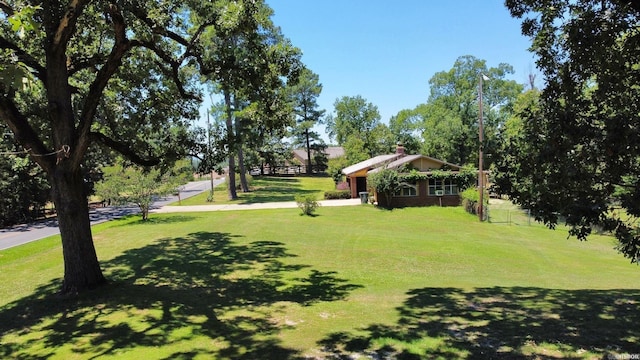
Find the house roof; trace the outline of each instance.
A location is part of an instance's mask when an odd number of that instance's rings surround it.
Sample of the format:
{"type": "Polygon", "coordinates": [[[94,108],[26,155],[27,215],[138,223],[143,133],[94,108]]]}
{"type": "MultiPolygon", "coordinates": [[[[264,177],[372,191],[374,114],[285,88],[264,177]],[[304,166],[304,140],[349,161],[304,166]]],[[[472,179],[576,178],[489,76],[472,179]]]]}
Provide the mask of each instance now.
{"type": "Polygon", "coordinates": [[[374,168],[381,166],[387,162],[391,162],[404,155],[402,154],[389,154],[387,155],[380,155],[358,163],[354,164],[343,169],[342,172],[345,175],[349,175],[358,172],[362,170],[374,168]]]}
{"type": "Polygon", "coordinates": [[[384,168],[389,169],[395,169],[399,168],[403,165],[408,164],[416,160],[420,159],[424,159],[432,161],[437,163],[441,163],[442,165],[446,165],[459,170],[461,166],[453,164],[434,158],[423,155],[407,155],[389,163],[384,166],[377,167],[377,168],[370,171],[370,173],[374,173],[379,171],[384,168]]]}
{"type": "Polygon", "coordinates": [[[345,155],[345,151],[343,147],[337,146],[338,147],[333,146],[335,147],[327,147],[325,150],[326,155],[327,153],[327,158],[330,159],[337,158],[345,155]]]}
{"type": "MultiPolygon", "coordinates": [[[[339,157],[344,155],[345,154],[344,149],[343,147],[337,147],[333,146],[335,147],[329,147],[325,148],[324,152],[327,156],[327,159],[331,159],[339,157]]],[[[307,154],[305,149],[301,148],[297,149],[294,149],[293,152],[294,156],[298,158],[298,159],[305,160],[307,159],[307,154]]],[[[312,155],[315,151],[316,150],[312,150],[312,155]]]]}

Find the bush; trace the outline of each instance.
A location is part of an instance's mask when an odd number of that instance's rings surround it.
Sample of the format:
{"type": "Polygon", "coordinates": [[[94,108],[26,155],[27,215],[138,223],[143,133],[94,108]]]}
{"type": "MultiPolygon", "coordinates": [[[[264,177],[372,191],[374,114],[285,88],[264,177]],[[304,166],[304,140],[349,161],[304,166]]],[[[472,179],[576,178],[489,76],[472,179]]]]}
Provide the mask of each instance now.
{"type": "Polygon", "coordinates": [[[326,191],[324,194],[324,199],[326,200],[341,199],[350,199],[351,197],[351,192],[348,190],[334,190],[330,191],[326,191]]]}
{"type": "MultiPolygon", "coordinates": [[[[471,214],[477,215],[478,213],[479,193],[476,187],[469,187],[463,191],[460,195],[462,199],[462,205],[465,210],[466,211],[471,214]]],[[[484,199],[485,209],[488,204],[489,197],[487,192],[485,190],[484,199]]]]}
{"type": "Polygon", "coordinates": [[[302,215],[306,215],[311,216],[320,205],[316,200],[314,195],[300,195],[295,197],[297,205],[302,211],[302,215]]]}
{"type": "Polygon", "coordinates": [[[349,184],[346,182],[339,182],[336,186],[336,190],[348,190],[349,188],[349,184]]]}
{"type": "MultiPolygon", "coordinates": [[[[402,183],[398,171],[391,169],[383,169],[368,176],[367,181],[368,184],[375,192],[384,196],[386,201],[386,207],[391,208],[391,200],[393,195],[400,187],[402,183]]],[[[377,204],[381,204],[380,198],[377,204]]]]}

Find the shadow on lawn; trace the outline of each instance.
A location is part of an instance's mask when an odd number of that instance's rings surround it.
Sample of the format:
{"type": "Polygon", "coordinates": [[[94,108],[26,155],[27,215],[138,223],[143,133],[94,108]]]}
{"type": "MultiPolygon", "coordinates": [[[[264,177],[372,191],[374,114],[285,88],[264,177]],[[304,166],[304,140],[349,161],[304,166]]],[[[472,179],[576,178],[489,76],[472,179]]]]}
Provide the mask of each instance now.
{"type": "Polygon", "coordinates": [[[337,358],[347,358],[348,354],[355,352],[376,353],[380,356],[391,356],[395,359],[420,359],[427,358],[456,359],[513,359],[606,358],[613,354],[640,354],[640,311],[640,290],[561,290],[537,288],[505,287],[491,287],[467,291],[455,288],[427,288],[410,291],[408,299],[398,309],[400,318],[396,325],[372,324],[357,334],[345,333],[333,333],[319,343],[337,358]]]}
{"type": "Polygon", "coordinates": [[[92,358],[122,354],[128,351],[138,351],[139,356],[151,350],[154,355],[169,359],[190,358],[199,355],[229,359],[300,359],[297,351],[280,346],[276,334],[288,325],[276,321],[286,301],[306,306],[321,301],[335,301],[345,298],[351,290],[359,287],[339,278],[332,272],[320,272],[305,265],[284,263],[284,259],[296,257],[277,242],[259,241],[247,244],[235,243],[233,235],[224,233],[196,232],[182,238],[165,238],[142,248],[129,250],[103,265],[112,284],[74,298],[62,298],[55,295],[59,285],[58,280],[40,288],[31,296],[9,304],[0,310],[0,357],[25,359],[48,358],[60,346],[70,347],[79,358],[92,358]]]}

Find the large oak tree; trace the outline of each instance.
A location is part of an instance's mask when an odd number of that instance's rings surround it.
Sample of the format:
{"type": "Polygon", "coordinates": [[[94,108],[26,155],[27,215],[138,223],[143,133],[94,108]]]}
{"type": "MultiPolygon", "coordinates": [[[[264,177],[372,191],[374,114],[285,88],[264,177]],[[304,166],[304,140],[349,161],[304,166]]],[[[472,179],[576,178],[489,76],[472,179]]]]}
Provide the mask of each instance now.
{"type": "Polygon", "coordinates": [[[138,164],[152,165],[184,153],[183,145],[189,140],[185,122],[196,114],[198,96],[190,81],[196,72],[189,67],[199,63],[199,36],[205,28],[234,22],[233,14],[226,12],[229,1],[126,1],[92,0],[46,1],[18,0],[7,2],[0,0],[0,66],[3,76],[0,82],[0,120],[5,122],[19,144],[46,173],[51,186],[61,234],[65,269],[62,292],[72,293],[103,284],[105,280],[98,262],[90,228],[86,198],[83,189],[82,165],[91,146],[100,145],[116,150],[138,164]]]}

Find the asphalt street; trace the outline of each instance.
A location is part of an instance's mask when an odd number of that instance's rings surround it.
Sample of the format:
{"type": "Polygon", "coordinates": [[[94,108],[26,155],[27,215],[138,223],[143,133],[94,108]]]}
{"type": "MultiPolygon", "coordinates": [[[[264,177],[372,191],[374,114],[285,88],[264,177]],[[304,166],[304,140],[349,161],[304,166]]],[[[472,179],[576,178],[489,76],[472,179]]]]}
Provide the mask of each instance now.
{"type": "MultiPolygon", "coordinates": [[[[54,235],[59,234],[58,224],[55,218],[44,220],[33,223],[18,225],[0,230],[0,250],[6,249],[54,235]]],[[[110,207],[98,208],[90,211],[89,216],[92,225],[129,215],[139,213],[140,209],[136,206],[108,206],[110,207]]],[[[180,199],[185,199],[203,192],[209,190],[211,185],[210,180],[202,181],[189,182],[180,190],[180,199]]],[[[178,196],[167,196],[169,197],[161,198],[154,202],[152,209],[159,209],[170,203],[174,202],[178,200],[178,196]]],[[[214,180],[214,185],[224,182],[224,178],[214,180]]]]}

